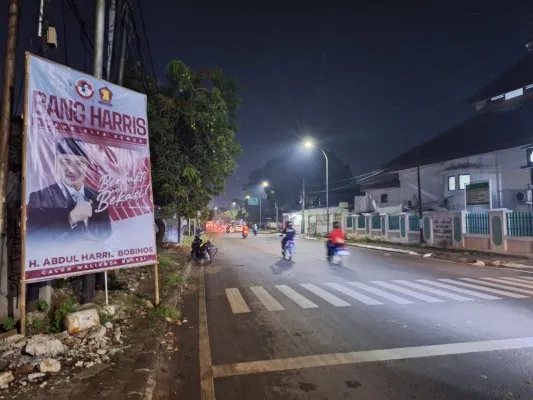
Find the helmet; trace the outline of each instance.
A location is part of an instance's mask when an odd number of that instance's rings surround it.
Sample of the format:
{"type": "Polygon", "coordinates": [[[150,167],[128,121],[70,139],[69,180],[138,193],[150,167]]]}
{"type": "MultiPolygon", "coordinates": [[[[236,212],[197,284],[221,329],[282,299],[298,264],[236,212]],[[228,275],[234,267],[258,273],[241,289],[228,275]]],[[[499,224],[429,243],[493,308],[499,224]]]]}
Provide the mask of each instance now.
{"type": "Polygon", "coordinates": [[[292,227],[293,224],[292,221],[287,221],[286,226],[288,227],[292,227]]]}
{"type": "Polygon", "coordinates": [[[341,227],[339,222],[333,222],[333,228],[336,229],[340,228],[341,227]]]}

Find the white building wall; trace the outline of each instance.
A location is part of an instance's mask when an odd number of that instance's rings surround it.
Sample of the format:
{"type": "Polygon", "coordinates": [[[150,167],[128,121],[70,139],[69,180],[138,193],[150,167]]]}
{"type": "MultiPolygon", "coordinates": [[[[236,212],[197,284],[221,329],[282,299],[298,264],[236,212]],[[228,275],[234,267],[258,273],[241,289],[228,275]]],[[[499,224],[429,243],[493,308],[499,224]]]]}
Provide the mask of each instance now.
{"type": "MultiPolygon", "coordinates": [[[[429,210],[441,211],[450,210],[461,210],[465,209],[464,189],[460,188],[459,175],[470,175],[470,182],[490,181],[492,194],[492,208],[506,208],[518,211],[532,211],[531,206],[517,200],[516,196],[518,192],[526,193],[530,180],[530,170],[522,168],[526,163],[526,152],[521,146],[510,149],[452,160],[441,163],[420,167],[422,202],[424,211],[429,210]],[[449,177],[455,177],[455,190],[450,190],[448,184],[449,177]]],[[[368,189],[369,204],[373,205],[375,211],[384,212],[393,212],[390,206],[400,206],[407,207],[409,199],[416,205],[418,196],[417,171],[416,168],[398,171],[401,188],[368,189]],[[381,194],[388,194],[388,204],[381,203],[381,194]]]]}

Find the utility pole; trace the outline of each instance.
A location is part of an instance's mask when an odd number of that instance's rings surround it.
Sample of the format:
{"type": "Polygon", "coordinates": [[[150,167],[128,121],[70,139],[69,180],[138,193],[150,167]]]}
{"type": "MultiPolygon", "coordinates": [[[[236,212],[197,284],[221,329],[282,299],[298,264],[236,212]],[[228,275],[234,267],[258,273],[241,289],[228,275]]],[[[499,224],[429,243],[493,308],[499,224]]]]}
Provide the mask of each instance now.
{"type": "Polygon", "coordinates": [[[423,217],[421,189],[420,166],[420,154],[419,147],[416,148],[417,166],[417,176],[418,198],[418,203],[419,221],[420,244],[425,243],[425,242],[423,230],[423,217]]]}
{"type": "Polygon", "coordinates": [[[49,0],[40,0],[40,8],[38,28],[38,37],[40,38],[39,43],[39,55],[42,57],[46,57],[47,50],[48,44],[48,34],[49,22],[48,17],[50,4],[49,0]]]}
{"type": "Polygon", "coordinates": [[[105,0],[96,0],[96,9],[95,20],[96,18],[94,37],[94,48],[93,69],[93,73],[96,78],[102,79],[103,64],[104,54],[104,42],[105,20],[105,0]]]}
{"type": "MultiPolygon", "coordinates": [[[[6,246],[7,205],[6,201],[8,180],[9,164],[9,148],[12,107],[12,94],[14,93],[15,79],[15,69],[18,27],[19,9],[19,4],[18,0],[9,0],[8,7],[8,17],[7,36],[5,52],[3,86],[0,110],[0,147],[1,151],[0,164],[0,266],[4,268],[4,246],[6,246]]],[[[25,283],[21,283],[21,292],[25,297],[25,283]]],[[[21,281],[24,281],[24,277],[21,277],[21,281]]]]}
{"type": "Polygon", "coordinates": [[[110,0],[108,20],[108,40],[107,53],[106,80],[111,82],[111,72],[112,66],[113,50],[115,47],[115,32],[116,28],[117,16],[121,14],[117,12],[117,7],[116,0],[110,0]]]}
{"type": "Polygon", "coordinates": [[[302,178],[302,233],[304,236],[306,232],[305,229],[305,178],[302,178]]]}
{"type": "Polygon", "coordinates": [[[127,7],[123,7],[123,12],[121,42],[120,56],[119,59],[118,75],[117,82],[121,87],[123,83],[125,64],[127,45],[129,39],[129,35],[128,26],[129,26],[127,18],[128,18],[128,11],[127,7]]]}
{"type": "MultiPolygon", "coordinates": [[[[93,71],[94,76],[99,79],[102,79],[103,62],[104,46],[105,0],[96,0],[95,26],[94,37],[94,48],[93,71]]],[[[95,291],[96,274],[90,274],[84,276],[82,281],[83,303],[88,303],[93,300],[95,291]]],[[[99,276],[103,275],[101,272],[99,276]]]]}
{"type": "MultiPolygon", "coordinates": [[[[40,5],[38,23],[38,55],[46,59],[48,55],[48,39],[50,23],[49,18],[50,0],[40,0],[40,5]]],[[[45,281],[47,282],[29,284],[27,288],[27,309],[32,310],[36,307],[37,300],[41,299],[49,303],[51,302],[52,294],[52,288],[51,281],[45,281]]]]}

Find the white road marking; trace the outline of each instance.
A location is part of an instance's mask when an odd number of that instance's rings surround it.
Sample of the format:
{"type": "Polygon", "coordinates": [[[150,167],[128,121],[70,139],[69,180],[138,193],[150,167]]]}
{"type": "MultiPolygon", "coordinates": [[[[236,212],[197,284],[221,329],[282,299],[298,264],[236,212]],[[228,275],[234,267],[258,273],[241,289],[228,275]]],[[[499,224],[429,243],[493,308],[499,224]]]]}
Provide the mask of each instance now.
{"type": "Polygon", "coordinates": [[[249,289],[255,294],[258,299],[265,307],[269,311],[281,311],[286,309],[269,293],[261,286],[254,286],[249,289]]]}
{"type": "MultiPolygon", "coordinates": [[[[508,285],[504,285],[485,281],[485,280],[476,279],[468,278],[461,278],[461,280],[485,285],[502,289],[504,289],[526,294],[533,295],[533,291],[510,286],[508,285]]],[[[503,282],[506,283],[508,282],[503,282]]],[[[508,283],[511,284],[513,283],[508,283]]]]}
{"type": "Polygon", "coordinates": [[[470,290],[456,287],[438,282],[431,281],[422,279],[417,281],[425,284],[443,288],[460,293],[468,294],[468,295],[488,300],[495,300],[502,298],[482,293],[475,292],[470,290]]]}
{"type": "Polygon", "coordinates": [[[325,285],[330,287],[336,290],[365,304],[370,305],[381,305],[384,304],[367,296],[359,293],[353,290],[336,283],[325,283],[325,285]]]}
{"type": "Polygon", "coordinates": [[[249,313],[250,311],[245,301],[240,292],[238,288],[226,288],[225,291],[233,314],[249,313]]]}
{"type": "Polygon", "coordinates": [[[349,282],[347,283],[358,288],[377,295],[385,298],[399,304],[413,304],[414,302],[384,291],[359,282],[349,282]]]}
{"type": "Polygon", "coordinates": [[[440,279],[438,280],[456,285],[458,285],[468,287],[475,289],[487,291],[496,294],[509,297],[516,298],[524,298],[528,296],[525,296],[516,294],[505,291],[490,288],[483,286],[471,284],[463,282],[450,279],[440,279]]]}
{"type": "Polygon", "coordinates": [[[215,400],[215,393],[210,346],[207,318],[207,313],[205,295],[205,273],[204,266],[201,266],[200,270],[199,285],[199,353],[200,375],[201,400],[215,400]]]}
{"type": "Polygon", "coordinates": [[[317,305],[306,298],[288,286],[286,285],[276,285],[276,288],[286,296],[292,300],[296,303],[301,307],[306,309],[311,308],[318,308],[318,305],[317,305]]]}
{"type": "Polygon", "coordinates": [[[523,337],[507,339],[457,343],[388,349],[362,351],[304,356],[290,358],[256,361],[213,366],[213,375],[217,378],[271,372],[275,372],[308,368],[376,362],[453,355],[477,353],[495,351],[533,348],[533,337],[523,337]]]}
{"type": "Polygon", "coordinates": [[[396,285],[381,281],[372,281],[372,283],[389,289],[409,296],[428,302],[434,303],[438,302],[442,302],[442,300],[437,298],[418,293],[408,289],[406,289],[396,285]]]}
{"type": "Polygon", "coordinates": [[[444,297],[459,301],[469,301],[473,300],[473,299],[458,295],[447,292],[437,289],[430,287],[425,286],[415,283],[403,280],[394,280],[395,283],[399,283],[406,286],[422,291],[424,291],[438,295],[444,297]]]}
{"type": "Polygon", "coordinates": [[[527,283],[523,283],[524,281],[518,279],[512,278],[503,278],[499,279],[495,278],[483,278],[484,280],[488,280],[501,283],[508,284],[514,286],[530,289],[533,289],[533,282],[527,283]]]}
{"type": "Polygon", "coordinates": [[[337,307],[343,307],[350,306],[352,305],[336,296],[317,286],[312,284],[301,284],[301,286],[315,294],[334,306],[337,307]]]}
{"type": "MultiPolygon", "coordinates": [[[[521,276],[521,278],[528,280],[533,280],[533,276],[521,276]]],[[[523,272],[528,272],[526,271],[520,271],[523,272]]]]}
{"type": "Polygon", "coordinates": [[[526,280],[528,279],[520,278],[506,277],[504,278],[500,278],[508,281],[515,281],[524,283],[530,285],[527,287],[533,287],[533,282],[530,280],[526,280]]]}

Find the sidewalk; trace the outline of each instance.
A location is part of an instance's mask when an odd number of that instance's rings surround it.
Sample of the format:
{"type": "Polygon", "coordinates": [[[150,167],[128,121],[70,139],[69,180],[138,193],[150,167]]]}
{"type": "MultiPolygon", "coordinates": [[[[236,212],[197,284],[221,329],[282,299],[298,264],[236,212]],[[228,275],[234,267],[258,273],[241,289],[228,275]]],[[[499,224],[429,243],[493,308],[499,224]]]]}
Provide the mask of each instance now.
{"type": "MultiPolygon", "coordinates": [[[[524,258],[498,254],[455,249],[445,249],[430,247],[424,247],[414,244],[407,244],[393,243],[374,240],[373,241],[367,240],[356,241],[352,239],[346,242],[348,246],[356,247],[392,253],[398,253],[418,257],[441,259],[459,263],[469,264],[482,267],[485,266],[521,269],[533,271],[533,258],[524,258]]],[[[309,240],[325,240],[324,238],[304,237],[309,240]]]]}
{"type": "Polygon", "coordinates": [[[0,399],[20,399],[37,398],[45,400],[110,399],[151,399],[154,388],[155,376],[158,372],[158,364],[161,357],[169,357],[178,349],[177,338],[169,331],[171,325],[187,323],[178,305],[191,270],[191,264],[187,260],[187,252],[180,249],[165,248],[160,255],[159,273],[160,293],[162,300],[160,306],[156,307],[149,301],[153,292],[153,267],[143,267],[121,270],[118,279],[128,285],[124,289],[110,290],[110,300],[121,312],[120,321],[113,320],[111,325],[121,324],[123,330],[121,337],[124,342],[113,356],[109,352],[110,360],[106,363],[72,365],[66,355],[57,357],[63,366],[59,373],[43,375],[39,380],[29,381],[23,377],[14,381],[7,390],[0,390],[0,399]]]}

